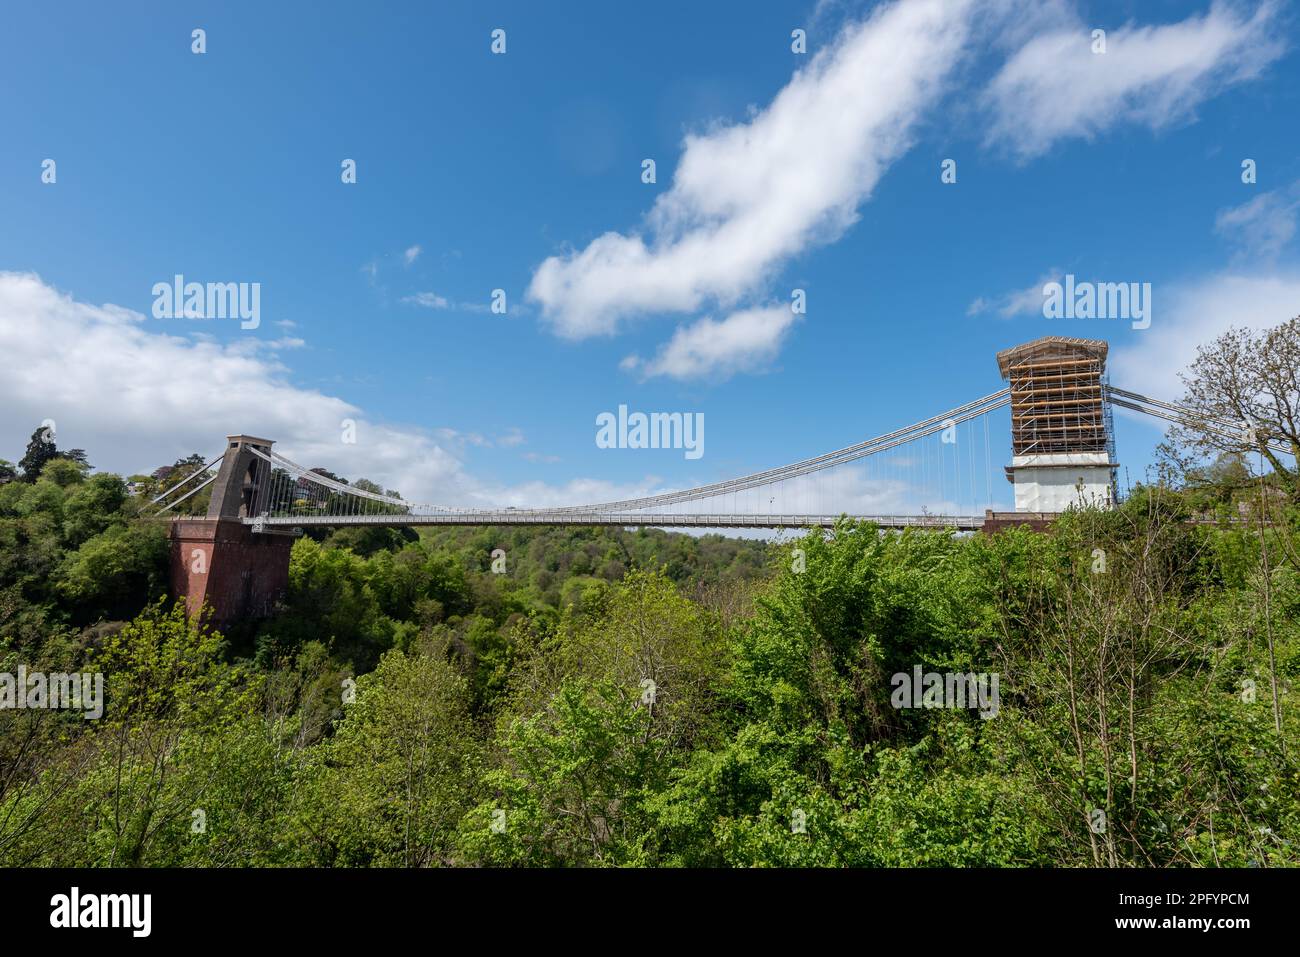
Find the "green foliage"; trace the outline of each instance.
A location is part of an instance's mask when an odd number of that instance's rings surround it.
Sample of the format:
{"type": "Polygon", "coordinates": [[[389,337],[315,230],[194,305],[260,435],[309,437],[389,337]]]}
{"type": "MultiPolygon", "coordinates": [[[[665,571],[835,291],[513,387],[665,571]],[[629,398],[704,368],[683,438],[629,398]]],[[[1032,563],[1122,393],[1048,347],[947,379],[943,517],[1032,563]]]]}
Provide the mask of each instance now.
{"type": "Polygon", "coordinates": [[[121,478],[103,473],[86,477],[86,466],[64,458],[52,458],[37,482],[0,484],[0,614],[0,637],[30,646],[40,642],[41,623],[82,626],[101,621],[130,618],[163,593],[167,579],[166,527],[137,519],[135,501],[128,497],[121,478]]]}
{"type": "Polygon", "coordinates": [[[64,727],[75,742],[1,793],[0,861],[67,866],[158,865],[176,863],[174,841],[213,782],[191,757],[206,751],[234,725],[245,720],[256,693],[256,682],[242,670],[222,661],[222,637],[188,618],[180,602],[151,606],[134,621],[107,635],[85,663],[86,670],[104,675],[106,700],[103,715],[75,735],[71,722],[64,727]]]}
{"type": "Polygon", "coordinates": [[[73,460],[61,457],[56,457],[49,460],[41,469],[39,473],[39,478],[53,483],[63,488],[79,484],[85,480],[87,470],[86,466],[73,460]]]}
{"type": "Polygon", "coordinates": [[[187,722],[192,715],[206,723],[226,721],[242,713],[246,704],[239,691],[247,679],[240,669],[229,667],[221,659],[223,637],[197,620],[187,616],[183,601],[168,604],[162,600],[146,609],[138,618],[105,637],[90,659],[88,665],[108,676],[108,708],[114,722],[173,719],[187,722]]]}
{"type": "Polygon", "coordinates": [[[129,614],[138,604],[141,595],[150,598],[159,597],[166,585],[163,570],[167,561],[168,547],[165,528],[157,525],[136,524],[131,526],[115,525],[85,541],[65,558],[57,587],[60,594],[77,613],[72,616],[74,621],[84,622],[102,618],[119,618],[129,614]]]}
{"type": "Polygon", "coordinates": [[[628,689],[609,682],[594,683],[581,679],[565,679],[542,711],[513,721],[501,736],[502,766],[486,773],[482,786],[494,796],[471,811],[464,819],[459,846],[466,859],[492,865],[577,866],[648,864],[642,845],[647,833],[643,801],[663,779],[667,767],[649,737],[650,710],[640,705],[639,688],[628,689]]]}
{"type": "Polygon", "coordinates": [[[302,849],[299,863],[345,866],[429,866],[448,862],[457,825],[471,805],[480,748],[469,728],[467,683],[448,661],[444,649],[431,642],[409,655],[395,650],[384,655],[375,671],[357,681],[355,702],[349,705],[332,738],[311,754],[298,782],[302,793],[291,823],[302,849]]]}
{"type": "Polygon", "coordinates": [[[615,529],[347,529],[301,538],[291,551],[288,595],[272,617],[221,636],[166,602],[167,526],[138,518],[139,496],[69,453],[0,486],[0,669],[97,670],[107,678],[107,710],[100,721],[69,712],[0,710],[0,864],[52,866],[1300,866],[1300,511],[1279,502],[1267,527],[1258,523],[1269,493],[1225,459],[1185,493],[1144,485],[1117,509],[1066,514],[1047,535],[1023,529],[966,538],[938,532],[893,533],[850,522],[782,544],[615,529]],[[987,719],[971,708],[895,707],[895,675],[921,671],[998,674],[1001,701],[987,719]]]}
{"type": "Polygon", "coordinates": [[[716,698],[716,687],[725,667],[726,647],[715,620],[688,599],[662,574],[642,571],[630,573],[620,584],[599,586],[587,601],[583,614],[568,613],[552,639],[518,664],[511,713],[526,714],[541,706],[563,677],[581,677],[593,683],[632,689],[647,700],[650,719],[646,732],[665,749],[684,748],[708,732],[716,698]]]}

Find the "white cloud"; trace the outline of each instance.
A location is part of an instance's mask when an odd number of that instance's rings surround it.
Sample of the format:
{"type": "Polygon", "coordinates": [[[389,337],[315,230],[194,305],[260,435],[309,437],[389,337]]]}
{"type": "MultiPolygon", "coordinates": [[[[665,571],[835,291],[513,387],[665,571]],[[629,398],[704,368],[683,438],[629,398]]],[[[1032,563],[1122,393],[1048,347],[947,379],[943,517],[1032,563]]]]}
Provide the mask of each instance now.
{"type": "Polygon", "coordinates": [[[460,447],[471,446],[483,448],[492,446],[490,440],[479,432],[464,432],[448,427],[440,427],[434,431],[438,437],[446,442],[460,447]]]}
{"type": "Polygon", "coordinates": [[[1017,50],[1034,37],[1061,28],[1065,24],[1079,22],[1072,0],[985,0],[978,9],[986,30],[980,39],[984,44],[1002,53],[1017,50]]]}
{"type": "Polygon", "coordinates": [[[420,292],[409,296],[404,297],[400,300],[404,303],[418,305],[426,308],[437,309],[450,309],[452,304],[448,299],[433,292],[420,292]]]}
{"type": "Polygon", "coordinates": [[[418,258],[422,251],[420,245],[413,245],[405,250],[403,255],[404,265],[410,267],[418,258]]]}
{"type": "Polygon", "coordinates": [[[679,379],[690,379],[708,376],[716,381],[742,371],[751,371],[772,360],[778,353],[783,339],[796,317],[787,303],[738,311],[718,322],[707,316],[688,326],[679,328],[655,358],[644,364],[644,374],[648,377],[663,375],[679,379]]]}
{"type": "MultiPolygon", "coordinates": [[[[570,505],[652,494],[663,490],[657,478],[619,484],[580,478],[559,486],[533,482],[516,486],[484,482],[467,473],[453,449],[460,432],[441,436],[369,420],[360,408],[338,397],[291,383],[290,370],[253,336],[242,336],[225,345],[208,336],[191,337],[189,320],[156,320],[111,304],[96,307],[55,290],[30,273],[0,272],[0,449],[19,456],[34,429],[46,418],[54,420],[60,447],[83,447],[96,468],[128,474],[151,469],[196,451],[211,456],[220,452],[225,435],[241,431],[276,439],[276,450],[307,467],[323,466],[350,478],[366,477],[401,492],[410,501],[451,505],[570,505]],[[342,442],[344,419],[357,422],[355,445],[342,442]]],[[[513,444],[515,432],[505,435],[506,444],[513,444]]]]}
{"type": "Polygon", "coordinates": [[[193,451],[214,455],[228,433],[242,431],[278,439],[277,449],[306,465],[325,464],[337,473],[371,477],[406,494],[441,492],[467,494],[473,487],[456,460],[425,435],[368,421],[352,403],[289,383],[289,370],[254,337],[239,337],[226,346],[206,337],[190,339],[186,320],[158,321],[113,305],[92,306],[60,293],[32,274],[0,273],[0,405],[7,410],[0,425],[0,439],[6,448],[21,448],[34,424],[51,417],[68,444],[86,449],[97,467],[128,473],[153,467],[193,451]],[[352,446],[341,441],[343,419],[358,421],[358,443],[352,446]]]}
{"type": "Polygon", "coordinates": [[[1035,283],[1022,289],[1014,290],[991,298],[979,297],[968,306],[967,316],[995,313],[1003,318],[1011,318],[1020,315],[1041,314],[1044,301],[1043,286],[1051,282],[1059,282],[1063,280],[1062,272],[1056,268],[1047,272],[1035,283]]]}
{"type": "Polygon", "coordinates": [[[496,444],[501,447],[508,448],[517,446],[523,444],[526,440],[522,430],[516,427],[511,427],[506,434],[497,437],[496,444]]]}
{"type": "Polygon", "coordinates": [[[1263,193],[1246,203],[1220,212],[1216,218],[1215,231],[1234,244],[1242,255],[1268,260],[1274,259],[1295,235],[1300,208],[1300,182],[1286,188],[1263,193]]]}
{"type": "Polygon", "coordinates": [[[967,38],[968,0],[915,0],[880,7],[864,22],[852,25],[792,78],[769,105],[749,121],[687,136],[671,188],[658,199],[646,219],[646,234],[607,232],[581,250],[546,259],[534,274],[528,293],[560,336],[576,339],[615,332],[622,320],[649,312],[691,312],[712,301],[726,308],[762,289],[774,268],[815,243],[831,241],[857,220],[857,210],[887,169],[911,145],[915,121],[935,101],[967,38]]]}
{"type": "Polygon", "coordinates": [[[477,313],[487,313],[490,309],[485,303],[454,301],[433,292],[419,292],[412,295],[406,296],[401,299],[402,303],[409,304],[436,310],[448,310],[477,313]]]}
{"type": "Polygon", "coordinates": [[[1300,272],[1291,271],[1266,276],[1227,272],[1172,288],[1161,296],[1165,302],[1149,329],[1135,334],[1134,343],[1115,350],[1108,364],[1114,385],[1167,401],[1177,401],[1183,390],[1177,375],[1195,361],[1198,346],[1207,343],[1232,326],[1260,329],[1273,327],[1300,314],[1300,272]]]}
{"type": "Polygon", "coordinates": [[[1091,26],[1070,13],[1057,28],[1034,36],[1003,66],[984,95],[984,106],[994,114],[986,137],[990,144],[1006,144],[1023,159],[1043,153],[1061,138],[1090,138],[1118,122],[1142,123],[1156,130],[1188,117],[1199,103],[1228,85],[1253,78],[1283,51],[1273,0],[1268,0],[1249,12],[1236,3],[1215,2],[1205,14],[1162,26],[1125,26],[1107,31],[1106,53],[1092,53],[1091,26]]]}
{"type": "MultiPolygon", "coordinates": [[[[275,339],[266,339],[252,335],[241,337],[231,341],[225,348],[232,355],[251,355],[261,352],[277,352],[303,348],[306,340],[296,337],[285,336],[275,339]]],[[[211,344],[218,340],[207,331],[196,331],[190,334],[193,341],[211,344]]],[[[147,325],[151,320],[145,318],[147,325]]]]}
{"type": "Polygon", "coordinates": [[[559,456],[534,452],[533,451],[521,453],[521,457],[528,461],[543,464],[554,464],[561,461],[559,456]]]}

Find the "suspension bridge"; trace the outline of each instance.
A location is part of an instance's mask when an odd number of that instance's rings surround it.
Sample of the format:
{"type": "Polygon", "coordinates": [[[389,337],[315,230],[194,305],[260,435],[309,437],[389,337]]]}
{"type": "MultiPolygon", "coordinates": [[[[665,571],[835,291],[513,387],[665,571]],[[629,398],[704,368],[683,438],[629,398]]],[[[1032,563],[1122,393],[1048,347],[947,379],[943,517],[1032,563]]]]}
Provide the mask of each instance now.
{"type": "MultiPolygon", "coordinates": [[[[1003,351],[996,358],[1007,387],[892,432],[787,465],[690,488],[618,500],[544,508],[476,507],[418,503],[335,479],[323,469],[306,467],[275,451],[273,440],[242,434],[229,436],[222,453],[154,498],[151,504],[163,518],[207,487],[213,488],[206,518],[177,518],[172,523],[173,589],[190,597],[192,607],[213,604],[219,619],[264,612],[287,580],[287,550],[294,536],[309,527],[478,525],[487,526],[596,526],[735,529],[831,527],[845,517],[870,522],[884,529],[929,528],[970,532],[1026,523],[1042,526],[1069,508],[1091,505],[1108,507],[1118,500],[1112,406],[1249,443],[1250,423],[1210,420],[1183,407],[1110,385],[1105,369],[1108,346],[1104,341],[1050,336],[1003,351]],[[1014,511],[998,511],[994,476],[1000,473],[1013,485],[1014,511]],[[990,437],[1009,417],[1011,462],[1002,443],[990,437]]],[[[1264,444],[1287,456],[1292,449],[1266,440],[1264,444]]]]}

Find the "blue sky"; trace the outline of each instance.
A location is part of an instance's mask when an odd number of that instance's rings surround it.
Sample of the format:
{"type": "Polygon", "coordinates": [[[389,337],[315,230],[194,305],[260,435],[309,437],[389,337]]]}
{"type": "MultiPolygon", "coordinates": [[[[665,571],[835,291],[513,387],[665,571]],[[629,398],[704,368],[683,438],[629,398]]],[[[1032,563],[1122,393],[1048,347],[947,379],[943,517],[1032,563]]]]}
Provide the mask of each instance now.
{"type": "MultiPolygon", "coordinates": [[[[1267,327],[1300,313],[1294,222],[1300,205],[1300,98],[1293,7],[1280,3],[829,2],[815,3],[535,3],[58,4],[11,6],[0,41],[0,457],[15,458],[43,418],[56,421],[60,446],[86,448],[96,466],[131,473],[196,450],[213,455],[230,430],[269,434],[292,459],[378,480],[421,500],[481,504],[569,504],[728,478],[854,443],[999,389],[995,351],[1048,333],[1109,339],[1114,382],[1171,399],[1195,345],[1234,322],[1267,327]],[[1136,331],[1124,320],[1046,320],[1034,290],[1065,271],[1090,280],[1152,283],[1152,327],[1136,331]],[[594,417],[623,403],[634,409],[705,413],[707,454],[687,462],[680,451],[597,449],[594,417]],[[261,324],[152,317],[152,286],[179,273],[194,281],[261,283],[261,324]],[[791,289],[807,290],[807,315],[789,314],[791,289]],[[342,419],[358,422],[356,445],[339,440],[342,419]],[[506,291],[506,316],[486,309],[496,288],[506,291]],[[792,29],[807,30],[808,53],[791,52],[792,29]],[[506,54],[490,52],[492,29],[506,30],[506,54]],[[956,159],[957,183],[941,183],[941,162],[956,159]],[[341,183],[342,160],[357,161],[357,183],[341,183]],[[657,183],[641,182],[643,159],[657,161],[657,183]],[[191,52],[193,29],[206,30],[206,53],[191,52]],[[1107,30],[1106,53],[1090,50],[1095,28],[1107,30]],[[58,181],[42,183],[42,160],[53,158],[58,181]],[[1257,183],[1241,182],[1245,158],[1257,163],[1257,183]]],[[[1145,466],[1158,429],[1119,417],[1120,458],[1134,475],[1145,466]]]]}

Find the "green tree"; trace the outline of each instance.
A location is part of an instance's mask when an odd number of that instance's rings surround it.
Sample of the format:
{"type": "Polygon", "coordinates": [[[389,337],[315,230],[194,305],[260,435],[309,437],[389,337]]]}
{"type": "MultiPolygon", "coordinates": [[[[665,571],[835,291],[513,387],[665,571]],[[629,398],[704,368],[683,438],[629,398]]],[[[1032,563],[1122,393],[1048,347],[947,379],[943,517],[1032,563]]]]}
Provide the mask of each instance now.
{"type": "Polygon", "coordinates": [[[34,431],[28,444],[24,455],[18,463],[23,473],[23,480],[30,483],[35,482],[48,462],[57,457],[58,453],[52,430],[43,426],[34,431]]]}
{"type": "Polygon", "coordinates": [[[726,665],[726,644],[717,623],[678,591],[678,587],[663,574],[634,570],[617,584],[605,586],[588,600],[585,615],[565,621],[557,655],[549,666],[563,676],[584,676],[594,682],[608,682],[620,687],[641,689],[650,719],[648,733],[665,749],[687,748],[703,734],[715,702],[715,686],[726,665]]]}
{"type": "Polygon", "coordinates": [[[450,862],[458,822],[472,804],[480,750],[469,714],[467,684],[447,660],[446,649],[433,642],[406,653],[396,650],[385,653],[374,672],[356,680],[355,701],[345,705],[344,717],[331,740],[323,743],[304,779],[304,800],[296,815],[297,839],[310,863],[346,866],[436,866],[450,862]]]}
{"type": "Polygon", "coordinates": [[[88,623],[97,619],[130,617],[143,601],[156,599],[166,590],[167,581],[168,546],[165,528],[156,524],[136,523],[131,525],[115,524],[85,540],[73,551],[67,553],[58,574],[57,593],[70,604],[70,617],[79,623],[88,623]]]}
{"type": "Polygon", "coordinates": [[[105,676],[103,716],[85,724],[85,728],[11,807],[0,807],[0,819],[16,812],[27,826],[8,851],[13,860],[60,866],[134,866],[175,862],[174,838],[203,804],[207,778],[185,774],[187,749],[197,736],[216,735],[244,719],[256,700],[256,685],[244,671],[222,661],[222,636],[187,617],[183,603],[158,603],[118,630],[105,634],[86,667],[105,676]],[[76,771],[71,782],[59,771],[71,762],[76,771]]]}
{"type": "Polygon", "coordinates": [[[503,765],[484,776],[484,789],[493,794],[464,818],[460,840],[461,852],[469,861],[494,865],[565,866],[629,865],[647,863],[643,844],[648,825],[643,805],[646,796],[662,785],[668,768],[647,738],[649,711],[639,702],[640,689],[576,679],[564,681],[543,712],[511,722],[502,736],[503,765]]]}

